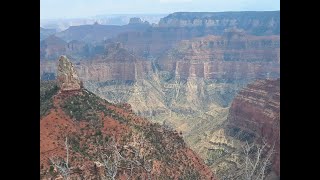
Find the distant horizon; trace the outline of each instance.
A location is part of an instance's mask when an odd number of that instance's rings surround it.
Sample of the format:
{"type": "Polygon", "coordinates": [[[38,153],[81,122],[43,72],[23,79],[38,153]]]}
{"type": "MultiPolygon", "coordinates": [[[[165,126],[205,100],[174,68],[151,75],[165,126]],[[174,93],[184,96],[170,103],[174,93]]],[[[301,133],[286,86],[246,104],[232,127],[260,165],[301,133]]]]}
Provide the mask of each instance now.
{"type": "Polygon", "coordinates": [[[101,16],[122,16],[139,15],[166,15],[166,16],[170,14],[177,13],[212,13],[235,12],[275,12],[280,11],[280,9],[278,10],[263,10],[259,11],[253,10],[249,11],[248,10],[240,11],[178,11],[170,13],[131,13],[123,14],[125,13],[113,14],[100,14],[91,16],[83,17],[76,17],[66,18],[62,17],[52,18],[40,18],[40,20],[67,20],[82,19],[86,19],[93,18],[101,16]]]}
{"type": "Polygon", "coordinates": [[[280,11],[280,0],[230,0],[226,1],[216,0],[134,0],[136,1],[128,0],[92,0],[89,2],[86,0],[40,0],[40,19],[69,19],[88,18],[102,14],[170,14],[176,12],[219,12],[242,11],[280,11]]]}

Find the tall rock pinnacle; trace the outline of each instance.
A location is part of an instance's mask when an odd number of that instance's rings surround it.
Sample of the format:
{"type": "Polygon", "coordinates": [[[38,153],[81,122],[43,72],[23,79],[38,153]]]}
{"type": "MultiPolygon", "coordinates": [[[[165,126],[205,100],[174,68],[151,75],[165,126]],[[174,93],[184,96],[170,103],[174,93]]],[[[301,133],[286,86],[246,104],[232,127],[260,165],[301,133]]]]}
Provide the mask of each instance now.
{"type": "Polygon", "coordinates": [[[58,79],[58,84],[61,90],[61,91],[65,91],[80,90],[81,88],[81,83],[76,71],[73,66],[69,59],[65,56],[64,55],[59,58],[58,73],[57,71],[58,79]]]}

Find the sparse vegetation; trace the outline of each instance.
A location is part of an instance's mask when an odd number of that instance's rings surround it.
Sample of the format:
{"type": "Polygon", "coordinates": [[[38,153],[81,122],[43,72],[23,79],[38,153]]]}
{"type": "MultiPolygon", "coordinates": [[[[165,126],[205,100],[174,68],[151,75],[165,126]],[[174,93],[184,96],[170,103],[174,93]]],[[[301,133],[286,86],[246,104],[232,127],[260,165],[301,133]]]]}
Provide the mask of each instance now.
{"type": "Polygon", "coordinates": [[[54,168],[51,164],[49,171],[52,175],[53,174],[54,168]]]}
{"type": "Polygon", "coordinates": [[[182,177],[179,178],[179,180],[200,180],[202,179],[199,173],[200,172],[195,171],[197,170],[191,169],[186,169],[183,173],[182,177]]]}
{"type": "MultiPolygon", "coordinates": [[[[75,176],[75,174],[83,175],[83,170],[75,172],[75,169],[79,168],[79,164],[90,161],[100,164],[108,165],[108,168],[103,168],[105,172],[96,175],[102,178],[107,177],[115,179],[124,173],[130,178],[141,179],[147,179],[160,178],[158,174],[153,174],[152,169],[153,165],[153,161],[157,160],[161,162],[160,171],[165,170],[165,179],[175,179],[180,176],[189,176],[194,179],[199,179],[197,173],[191,171],[181,172],[177,174],[172,173],[172,171],[166,169],[177,169],[177,164],[181,164],[186,169],[194,168],[192,163],[188,157],[184,153],[183,148],[186,148],[185,143],[179,133],[168,126],[161,125],[156,123],[150,123],[146,120],[136,116],[130,111],[130,106],[124,104],[118,105],[111,104],[91,93],[85,90],[62,94],[57,95],[57,99],[62,100],[57,103],[57,109],[61,108],[65,113],[74,119],[76,125],[80,121],[84,123],[83,127],[79,127],[79,132],[73,132],[67,136],[68,140],[68,147],[70,144],[70,163],[67,158],[55,157],[50,158],[50,163],[57,171],[53,170],[54,175],[49,176],[54,177],[61,176],[65,178],[69,176],[75,176]],[[116,128],[107,134],[102,128],[105,125],[101,119],[107,115],[113,121],[117,121],[120,123],[115,123],[116,128]],[[181,152],[184,157],[180,157],[181,152]],[[129,129],[123,128],[121,132],[122,127],[126,127],[129,129]],[[103,153],[100,158],[100,153],[103,153]]],[[[54,127],[58,129],[59,125],[54,127]]]]}
{"type": "Polygon", "coordinates": [[[208,150],[207,155],[208,153],[207,163],[209,166],[213,164],[216,160],[222,157],[227,154],[223,149],[215,149],[213,150],[208,150]]]}
{"type": "Polygon", "coordinates": [[[53,101],[52,97],[57,93],[58,89],[58,87],[56,81],[40,81],[40,118],[47,114],[50,109],[53,108],[53,101]]]}
{"type": "Polygon", "coordinates": [[[99,114],[103,112],[105,116],[109,116],[114,119],[118,120],[119,122],[124,123],[128,121],[117,113],[114,110],[107,108],[107,104],[109,104],[108,102],[102,99],[90,92],[86,91],[82,91],[81,95],[72,96],[67,98],[64,102],[62,106],[63,110],[69,115],[73,118],[78,121],[82,120],[89,121],[99,121],[99,114]]]}

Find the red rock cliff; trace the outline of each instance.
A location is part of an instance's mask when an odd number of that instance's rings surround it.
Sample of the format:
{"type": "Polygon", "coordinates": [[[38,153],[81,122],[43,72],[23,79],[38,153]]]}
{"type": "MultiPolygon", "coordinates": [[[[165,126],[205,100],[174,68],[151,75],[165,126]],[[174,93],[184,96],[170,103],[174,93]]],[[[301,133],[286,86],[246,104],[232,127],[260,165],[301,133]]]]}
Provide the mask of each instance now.
{"type": "Polygon", "coordinates": [[[275,80],[258,80],[253,83],[248,85],[247,87],[240,91],[233,101],[230,109],[228,119],[230,127],[231,126],[240,128],[245,131],[255,134],[260,139],[265,139],[268,144],[271,145],[275,144],[275,155],[273,165],[275,172],[280,176],[280,79],[275,80]]]}

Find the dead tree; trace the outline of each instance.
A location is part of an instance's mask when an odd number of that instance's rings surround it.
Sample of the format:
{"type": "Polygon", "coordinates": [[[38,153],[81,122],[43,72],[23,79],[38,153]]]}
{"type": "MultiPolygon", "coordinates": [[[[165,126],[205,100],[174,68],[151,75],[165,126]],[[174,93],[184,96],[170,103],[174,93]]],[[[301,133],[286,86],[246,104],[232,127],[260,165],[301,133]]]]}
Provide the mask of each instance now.
{"type": "MultiPolygon", "coordinates": [[[[133,156],[129,157],[124,157],[120,152],[113,138],[108,144],[103,143],[99,146],[98,153],[100,156],[100,161],[103,165],[105,169],[105,177],[103,178],[108,179],[115,180],[116,177],[120,169],[124,170],[129,171],[127,180],[132,179],[133,173],[135,168],[141,168],[145,171],[147,175],[147,179],[151,179],[152,164],[152,160],[151,159],[147,160],[145,156],[141,153],[141,149],[137,147],[133,146],[128,147],[131,151],[133,156]]],[[[143,144],[143,141],[138,144],[143,144]]]]}
{"type": "Polygon", "coordinates": [[[240,154],[238,155],[239,159],[237,167],[233,168],[222,169],[218,170],[218,175],[220,180],[232,180],[236,179],[243,180],[265,180],[268,173],[268,169],[272,165],[271,160],[274,153],[274,145],[270,147],[269,145],[262,140],[262,145],[254,143],[250,143],[246,142],[239,151],[240,154]]]}
{"type": "Polygon", "coordinates": [[[267,145],[264,141],[262,145],[250,144],[246,142],[246,143],[243,147],[244,157],[243,172],[243,176],[245,180],[264,180],[266,176],[266,170],[271,164],[271,158],[274,152],[274,146],[273,146],[269,149],[267,145]]]}
{"type": "MultiPolygon", "coordinates": [[[[112,140],[108,147],[110,148],[111,152],[109,155],[101,150],[100,151],[100,156],[104,166],[105,170],[105,176],[106,180],[108,178],[112,180],[115,180],[115,178],[117,174],[121,159],[123,158],[119,152],[119,151],[114,141],[112,140]]],[[[105,147],[104,145],[103,148],[105,147]]]]}
{"type": "Polygon", "coordinates": [[[65,142],[66,152],[67,156],[66,161],[56,158],[49,158],[49,159],[52,164],[59,172],[63,177],[64,179],[68,180],[70,179],[69,175],[70,177],[70,171],[71,173],[69,166],[69,147],[67,139],[67,136],[65,142]]]}

